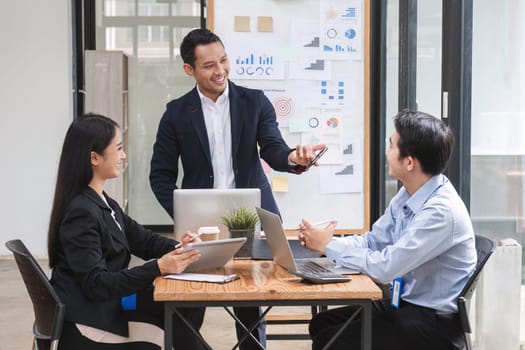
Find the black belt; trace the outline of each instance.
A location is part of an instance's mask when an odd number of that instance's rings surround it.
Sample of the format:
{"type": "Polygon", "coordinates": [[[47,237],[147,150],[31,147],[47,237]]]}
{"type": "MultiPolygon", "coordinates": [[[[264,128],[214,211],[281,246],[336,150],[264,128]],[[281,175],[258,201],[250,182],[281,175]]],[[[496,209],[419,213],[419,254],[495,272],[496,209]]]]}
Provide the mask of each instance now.
{"type": "Polygon", "coordinates": [[[438,313],[437,310],[430,308],[411,303],[403,300],[401,300],[401,306],[407,305],[424,311],[428,313],[434,314],[436,318],[441,319],[454,320],[458,318],[458,313],[438,313]]]}
{"type": "Polygon", "coordinates": [[[458,318],[458,313],[447,313],[441,314],[443,313],[439,313],[435,312],[437,313],[435,314],[437,318],[441,318],[450,320],[454,320],[458,318]]]}

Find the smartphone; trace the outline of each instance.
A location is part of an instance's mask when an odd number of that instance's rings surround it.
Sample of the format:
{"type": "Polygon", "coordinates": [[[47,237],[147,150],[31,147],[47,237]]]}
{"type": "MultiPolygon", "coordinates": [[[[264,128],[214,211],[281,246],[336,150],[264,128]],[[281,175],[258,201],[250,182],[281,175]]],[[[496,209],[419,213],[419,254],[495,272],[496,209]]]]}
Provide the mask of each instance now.
{"type": "Polygon", "coordinates": [[[305,171],[307,170],[317,162],[328,149],[328,147],[324,147],[326,148],[321,149],[311,161],[305,169],[305,171]]]}
{"type": "Polygon", "coordinates": [[[305,166],[297,164],[293,167],[291,168],[292,172],[299,174],[303,172],[308,170],[310,167],[314,165],[316,161],[318,161],[321,157],[328,149],[328,147],[324,147],[326,148],[321,149],[316,155],[310,162],[308,165],[309,166],[305,166]]]}

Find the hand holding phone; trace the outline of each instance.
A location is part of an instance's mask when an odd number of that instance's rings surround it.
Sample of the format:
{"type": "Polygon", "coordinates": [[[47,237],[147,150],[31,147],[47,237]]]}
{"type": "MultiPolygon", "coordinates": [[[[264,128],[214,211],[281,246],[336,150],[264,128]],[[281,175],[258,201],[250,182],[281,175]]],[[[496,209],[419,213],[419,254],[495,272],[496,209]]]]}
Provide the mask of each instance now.
{"type": "Polygon", "coordinates": [[[321,149],[316,155],[309,163],[307,166],[299,165],[300,164],[295,165],[292,169],[292,171],[298,174],[302,173],[302,172],[306,171],[317,162],[328,149],[328,147],[324,147],[326,148],[321,149]]]}
{"type": "Polygon", "coordinates": [[[321,149],[305,168],[305,172],[307,170],[317,162],[328,149],[328,147],[324,147],[326,148],[321,149]]]}

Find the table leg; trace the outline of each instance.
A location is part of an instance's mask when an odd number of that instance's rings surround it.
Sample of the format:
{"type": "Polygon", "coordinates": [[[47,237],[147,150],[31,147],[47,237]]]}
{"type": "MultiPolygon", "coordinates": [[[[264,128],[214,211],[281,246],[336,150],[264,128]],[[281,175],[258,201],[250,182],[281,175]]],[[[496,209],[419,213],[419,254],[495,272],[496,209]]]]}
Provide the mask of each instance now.
{"type": "Polygon", "coordinates": [[[266,314],[270,311],[272,307],[270,305],[248,329],[235,314],[226,307],[224,308],[236,322],[242,327],[245,332],[244,336],[236,343],[232,349],[233,350],[239,347],[242,342],[250,336],[256,343],[260,349],[265,350],[264,346],[255,338],[251,332],[255,329],[264,318],[266,314]]]}
{"type": "Polygon", "coordinates": [[[361,329],[361,340],[362,338],[361,347],[362,350],[372,350],[372,303],[368,302],[363,306],[361,322],[362,322],[361,329]]]}
{"type": "Polygon", "coordinates": [[[196,337],[200,339],[200,340],[203,344],[208,350],[213,350],[211,347],[202,336],[193,326],[179,311],[177,308],[173,308],[173,310],[178,317],[184,322],[196,337]]]}
{"type": "Polygon", "coordinates": [[[169,303],[166,302],[164,306],[164,336],[165,350],[172,350],[173,348],[172,339],[173,341],[173,329],[172,318],[173,314],[172,309],[169,303]]]}
{"type": "Polygon", "coordinates": [[[180,313],[176,307],[172,306],[169,302],[165,302],[164,321],[164,336],[165,350],[173,350],[173,314],[176,314],[192,332],[203,344],[208,350],[213,350],[211,347],[202,336],[185,317],[185,316],[180,313]]]}

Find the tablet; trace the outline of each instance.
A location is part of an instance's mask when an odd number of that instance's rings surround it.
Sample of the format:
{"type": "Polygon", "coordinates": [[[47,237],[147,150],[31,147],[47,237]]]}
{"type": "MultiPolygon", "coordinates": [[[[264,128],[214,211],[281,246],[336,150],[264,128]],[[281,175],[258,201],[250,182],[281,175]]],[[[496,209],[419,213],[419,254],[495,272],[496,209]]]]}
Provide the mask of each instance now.
{"type": "Polygon", "coordinates": [[[197,249],[201,254],[200,259],[188,266],[183,272],[195,272],[203,270],[223,267],[234,255],[241,247],[247,239],[245,236],[240,238],[224,239],[190,243],[185,247],[184,252],[193,249],[197,249]]]}

